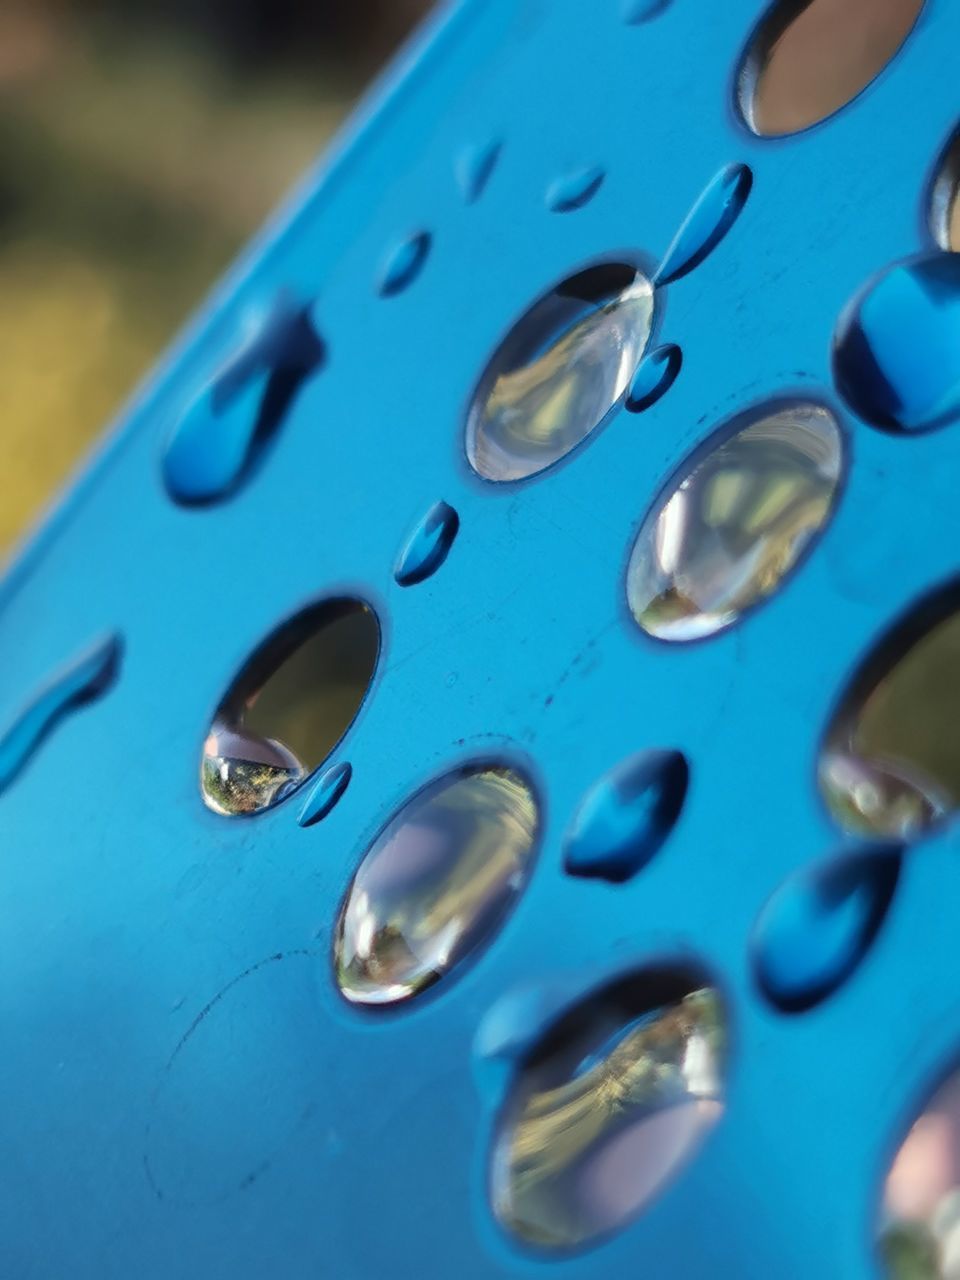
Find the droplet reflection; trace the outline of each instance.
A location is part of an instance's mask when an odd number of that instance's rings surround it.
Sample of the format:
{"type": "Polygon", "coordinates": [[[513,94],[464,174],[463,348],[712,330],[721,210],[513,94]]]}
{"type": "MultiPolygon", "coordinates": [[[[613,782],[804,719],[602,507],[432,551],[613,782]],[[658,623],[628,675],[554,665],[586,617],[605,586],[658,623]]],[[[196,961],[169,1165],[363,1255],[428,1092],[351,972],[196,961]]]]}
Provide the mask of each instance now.
{"type": "Polygon", "coordinates": [[[645,631],[664,640],[683,641],[714,634],[774,591],[830,515],[842,468],[842,438],[830,411],[815,404],[798,404],[772,412],[732,435],[724,429],[715,445],[692,460],[641,525],[628,565],[627,596],[633,615],[645,631]]]}
{"type": "Polygon", "coordinates": [[[571,1248],[594,1241],[630,1221],[689,1158],[721,1116],[725,1052],[725,1016],[717,992],[680,973],[662,972],[621,980],[578,1005],[549,1029],[521,1068],[499,1124],[492,1157],[490,1194],[500,1223],[525,1242],[549,1249],[571,1248]]]}
{"type": "Polygon", "coordinates": [[[445,776],[409,801],[380,833],[361,863],[342,906],[336,933],[334,961],[337,980],[344,997],[357,1004],[384,1005],[407,999],[431,986],[487,941],[503,921],[531,872],[539,822],[539,808],[531,786],[523,777],[509,769],[485,766],[445,776]]]}
{"type": "Polygon", "coordinates": [[[651,282],[638,268],[622,263],[604,263],[572,276],[539,301],[519,320],[491,360],[477,387],[467,421],[466,445],[469,462],[480,475],[495,481],[519,480],[539,473],[573,450],[601,421],[627,390],[650,337],[654,315],[654,291],[651,282]]]}

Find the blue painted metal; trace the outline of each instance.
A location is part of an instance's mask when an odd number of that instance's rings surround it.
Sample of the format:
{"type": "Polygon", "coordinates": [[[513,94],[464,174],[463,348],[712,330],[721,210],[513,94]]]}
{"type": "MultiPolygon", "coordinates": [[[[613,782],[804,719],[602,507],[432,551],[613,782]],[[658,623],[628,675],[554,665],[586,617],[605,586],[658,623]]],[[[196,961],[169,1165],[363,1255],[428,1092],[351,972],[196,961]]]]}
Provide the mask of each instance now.
{"type": "Polygon", "coordinates": [[[960,1052],[960,998],[955,973],[960,840],[948,829],[907,859],[896,901],[872,950],[847,984],[811,1013],[785,1019],[764,1002],[751,979],[748,938],[759,909],[785,877],[838,845],[814,783],[817,742],[845,679],[875,638],[917,597],[956,574],[957,427],[908,438],[875,430],[849,412],[833,392],[829,345],[845,303],[880,269],[929,245],[926,199],[935,159],[955,126],[960,5],[931,0],[900,56],[846,111],[794,138],[758,140],[736,118],[732,80],[760,0],[652,5],[652,20],[616,0],[474,0],[449,11],[397,64],[336,156],[241,261],[135,403],[114,436],[6,577],[0,616],[0,722],[9,723],[56,668],[98,634],[120,632],[124,667],[108,694],[59,724],[0,801],[0,1169],[0,1273],[23,1280],[316,1277],[338,1280],[504,1280],[519,1277],[782,1280],[875,1275],[870,1233],[883,1166],[928,1088],[960,1052]],[[556,1263],[525,1255],[494,1226],[484,1192],[493,1103],[475,1084],[474,1038],[486,1012],[522,982],[583,989],[590,980],[668,956],[689,957],[714,972],[732,1011],[734,1039],[726,1116],[697,1158],[636,1223],[595,1250],[556,1263]],[[581,264],[624,246],[659,262],[688,211],[696,182],[730,164],[748,164],[754,187],[738,222],[694,274],[668,286],[659,339],[683,348],[683,377],[640,418],[618,410],[581,450],[529,484],[489,486],[463,457],[464,406],[488,356],[526,305],[581,264]],[[824,398],[844,422],[853,462],[836,517],[807,561],[773,600],[709,643],[673,647],[648,640],[630,620],[622,590],[626,552],[649,503],[684,457],[718,424],[765,397],[824,398]],[[433,776],[494,752],[523,765],[541,791],[547,826],[529,889],[488,952],[435,997],[380,1018],[346,1006],[334,989],[328,959],[337,906],[367,844],[398,804],[433,776]],[[371,693],[344,746],[354,770],[350,789],[325,821],[304,831],[291,804],[239,823],[205,810],[196,785],[200,744],[223,690],[262,637],[312,599],[356,593],[378,608],[385,649],[371,693]],[[237,346],[245,314],[267,310],[283,290],[308,303],[329,359],[301,388],[263,459],[228,502],[189,509],[169,500],[160,461],[172,428],[237,346]],[[693,771],[682,822],[649,867],[623,887],[564,876],[561,837],[587,786],[616,760],[646,748],[683,750],[693,771]],[[434,578],[405,591],[392,578],[399,547],[423,511],[442,494],[462,520],[456,556],[434,578]],[[415,227],[430,233],[430,251],[401,293],[377,295],[385,255],[415,227]],[[557,217],[544,204],[558,178],[595,167],[606,174],[590,201],[557,217]],[[501,139],[494,167],[464,201],[461,158],[501,139]]]}

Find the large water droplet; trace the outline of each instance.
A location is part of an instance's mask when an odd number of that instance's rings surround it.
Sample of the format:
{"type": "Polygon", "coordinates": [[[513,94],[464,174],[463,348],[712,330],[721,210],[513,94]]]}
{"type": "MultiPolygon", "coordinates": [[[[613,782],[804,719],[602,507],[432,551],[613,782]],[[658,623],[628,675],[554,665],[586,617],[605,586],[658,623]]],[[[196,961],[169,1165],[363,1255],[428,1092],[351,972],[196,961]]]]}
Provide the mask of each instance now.
{"type": "Polygon", "coordinates": [[[182,504],[199,504],[220,500],[234,491],[249,475],[278,430],[301,383],[322,360],[324,347],[312,326],[307,311],[281,299],[251,339],[191,403],[170,437],[163,459],[163,478],[170,496],[182,504]]]}
{"type": "Polygon", "coordinates": [[[910,33],[923,6],[922,0],[775,0],[755,31],[741,66],[738,97],[745,120],[759,135],[774,136],[797,132],[829,117],[861,93],[894,57],[910,33]]]}
{"type": "Polygon", "coordinates": [[[502,923],[530,875],[539,824],[539,807],[529,782],[512,770],[490,766],[478,766],[442,777],[403,806],[380,833],[362,861],[341,908],[335,943],[335,967],[338,984],[347,999],[358,1004],[385,1005],[412,997],[438,981],[489,940],[502,923]]]}
{"type": "Polygon", "coordinates": [[[121,647],[119,636],[111,635],[95,645],[54,676],[38,694],[19,712],[0,739],[0,794],[13,782],[60,720],[73,711],[100,697],[111,687],[119,670],[121,647]]]}
{"type": "Polygon", "coordinates": [[[379,294],[383,297],[391,297],[405,290],[418,276],[426,263],[432,244],[432,235],[426,231],[418,231],[403,238],[389,250],[382,264],[377,286],[379,294]]]}
{"type": "Polygon", "coordinates": [[[253,653],[224,696],[204,745],[201,767],[201,790],[206,804],[217,813],[232,816],[254,814],[284,799],[327,758],[353,721],[372,679],[379,652],[379,628],[373,611],[360,600],[326,600],[289,620],[253,653]]]}
{"type": "Polygon", "coordinates": [[[876,426],[895,431],[925,431],[944,426],[960,417],[960,255],[934,252],[892,266],[867,286],[849,305],[840,320],[834,342],[834,372],[838,388],[855,412],[876,426]]]}
{"type": "Polygon", "coordinates": [[[650,337],[654,314],[654,292],[650,280],[635,267],[624,263],[603,263],[568,278],[534,304],[515,325],[489,362],[474,394],[465,432],[468,461],[481,476],[498,481],[519,480],[539,473],[570,452],[595,429],[625,393],[650,337]]]}
{"type": "Polygon", "coordinates": [[[689,640],[716,633],[774,592],[831,513],[842,469],[842,438],[834,416],[824,406],[802,403],[770,410],[733,433],[726,426],[684,465],[642,524],[629,561],[626,594],[635,619],[647,632],[664,640],[689,640]]]}
{"type": "Polygon", "coordinates": [[[721,1116],[725,1052],[725,1015],[717,993],[685,974],[664,971],[622,979],[581,1002],[551,1026],[521,1066],[499,1121],[491,1162],[491,1193],[495,1214],[506,1229],[525,1242],[549,1249],[566,1249],[590,1243],[629,1222],[691,1156],[721,1116]]]}
{"type": "Polygon", "coordinates": [[[678,231],[655,275],[655,283],[659,286],[678,280],[701,264],[727,234],[743,209],[752,186],[752,172],[745,164],[731,164],[722,169],[711,181],[700,195],[678,231]]]}
{"type": "Polygon", "coordinates": [[[878,1228],[880,1251],[886,1275],[892,1280],[955,1280],[960,1273],[960,1073],[954,1073],[938,1088],[910,1130],[895,1157],[886,1179],[878,1228]]]}
{"type": "Polygon", "coordinates": [[[841,826],[855,834],[894,839],[914,838],[960,806],[960,754],[956,729],[960,716],[960,618],[953,586],[922,601],[877,643],[853,677],[827,730],[818,765],[820,786],[828,807],[841,826]]]}
{"type": "Polygon", "coordinates": [[[786,1012],[797,1012],[811,1008],[836,990],[860,963],[876,935],[892,901],[899,876],[901,861],[899,848],[890,846],[861,851],[795,874],[774,895],[757,920],[753,943],[754,966],[759,984],[770,1001],[786,1012]]]}
{"type": "Polygon", "coordinates": [[[586,205],[599,191],[605,176],[605,171],[598,166],[588,166],[568,172],[551,182],[546,193],[546,205],[549,210],[555,212],[572,212],[586,205]]]}
{"type": "Polygon", "coordinates": [[[675,751],[648,751],[630,757],[597,782],[586,795],[573,821],[565,843],[564,863],[567,874],[605,879],[617,883],[627,880],[645,865],[659,849],[679,817],[688,785],[689,769],[683,754],[675,751]]]}
{"type": "Polygon", "coordinates": [[[464,200],[468,204],[475,203],[483,193],[498,161],[503,144],[498,140],[491,140],[483,143],[465,146],[458,154],[455,161],[455,173],[458,185],[464,200]]]}
{"type": "Polygon", "coordinates": [[[402,550],[395,572],[395,579],[399,585],[404,587],[418,584],[433,575],[445,561],[459,529],[459,517],[456,510],[441,500],[433,505],[419,523],[402,550]]]}

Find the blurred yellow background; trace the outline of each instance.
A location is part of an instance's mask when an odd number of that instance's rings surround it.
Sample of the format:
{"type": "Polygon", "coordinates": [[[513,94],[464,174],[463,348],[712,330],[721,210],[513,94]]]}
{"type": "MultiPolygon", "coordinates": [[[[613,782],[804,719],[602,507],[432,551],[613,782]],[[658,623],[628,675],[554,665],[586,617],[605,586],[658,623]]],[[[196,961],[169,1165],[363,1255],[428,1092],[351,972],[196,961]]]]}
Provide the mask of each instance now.
{"type": "Polygon", "coordinates": [[[0,352],[0,415],[5,465],[0,471],[0,557],[6,553],[70,474],[109,419],[236,252],[329,139],[372,74],[429,6],[427,0],[0,0],[0,352]]]}

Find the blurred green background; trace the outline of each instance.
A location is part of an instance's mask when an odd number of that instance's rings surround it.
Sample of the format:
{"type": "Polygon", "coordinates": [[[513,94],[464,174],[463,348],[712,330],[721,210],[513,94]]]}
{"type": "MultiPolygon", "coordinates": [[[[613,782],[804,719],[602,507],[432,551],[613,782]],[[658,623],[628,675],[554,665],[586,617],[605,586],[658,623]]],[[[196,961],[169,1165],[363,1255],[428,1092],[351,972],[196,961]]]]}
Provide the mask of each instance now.
{"type": "Polygon", "coordinates": [[[0,471],[0,554],[2,558],[67,477],[119,405],[247,238],[327,142],[367,82],[430,6],[427,0],[0,0],[0,350],[3,354],[0,403],[5,465],[0,471]]]}

